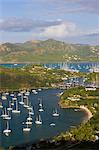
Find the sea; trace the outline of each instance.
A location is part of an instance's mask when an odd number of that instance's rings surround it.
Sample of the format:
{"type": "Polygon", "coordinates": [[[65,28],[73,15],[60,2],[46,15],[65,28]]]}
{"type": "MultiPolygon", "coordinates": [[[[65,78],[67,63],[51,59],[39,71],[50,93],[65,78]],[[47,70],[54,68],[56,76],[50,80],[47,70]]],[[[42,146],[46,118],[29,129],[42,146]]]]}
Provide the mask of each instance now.
{"type": "MultiPolygon", "coordinates": [[[[63,69],[67,70],[65,69],[69,70],[67,69],[76,70],[74,71],[78,70],[80,72],[90,72],[90,70],[94,68],[94,67],[99,68],[99,62],[76,62],[78,63],[74,62],[61,62],[57,63],[46,63],[42,64],[38,63],[39,64],[45,67],[46,68],[59,69],[63,69]]],[[[32,64],[19,63],[21,64],[0,64],[0,66],[6,67],[9,68],[15,68],[27,66],[32,64]]]]}

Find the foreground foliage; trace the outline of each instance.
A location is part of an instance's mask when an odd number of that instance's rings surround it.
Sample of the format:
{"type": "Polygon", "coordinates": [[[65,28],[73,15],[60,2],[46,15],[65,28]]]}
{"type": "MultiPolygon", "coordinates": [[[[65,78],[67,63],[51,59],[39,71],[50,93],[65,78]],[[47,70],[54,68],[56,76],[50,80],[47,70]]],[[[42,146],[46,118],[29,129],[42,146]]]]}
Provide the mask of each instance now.
{"type": "Polygon", "coordinates": [[[79,125],[79,127],[72,128],[71,130],[65,133],[60,134],[59,136],[55,137],[55,140],[58,141],[64,139],[62,140],[84,141],[95,141],[99,135],[99,89],[98,89],[95,91],[86,91],[85,88],[81,87],[76,87],[78,88],[73,88],[66,91],[64,93],[61,97],[61,105],[67,107],[67,106],[69,107],[73,106],[71,107],[76,107],[82,105],[84,105],[89,108],[89,109],[93,114],[93,116],[87,123],[83,124],[83,123],[79,125]],[[78,101],[72,101],[67,99],[69,95],[70,96],[75,96],[73,95],[78,96],[78,95],[80,96],[80,100],[78,101]]]}

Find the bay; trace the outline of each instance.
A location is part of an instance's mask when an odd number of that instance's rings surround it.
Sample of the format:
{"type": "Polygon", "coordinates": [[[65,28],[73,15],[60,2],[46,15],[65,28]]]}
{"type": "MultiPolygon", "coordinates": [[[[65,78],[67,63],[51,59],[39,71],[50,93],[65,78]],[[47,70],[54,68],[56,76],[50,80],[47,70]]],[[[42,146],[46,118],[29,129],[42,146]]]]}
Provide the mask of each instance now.
{"type": "MultiPolygon", "coordinates": [[[[6,127],[6,121],[1,118],[0,119],[1,124],[0,131],[1,143],[1,147],[7,147],[25,143],[30,142],[34,142],[38,140],[43,139],[50,138],[70,129],[72,125],[73,126],[76,126],[80,124],[83,120],[85,116],[85,113],[81,111],[78,111],[78,112],[73,109],[61,109],[58,105],[59,98],[58,94],[62,92],[63,92],[63,90],[55,89],[44,89],[46,90],[38,91],[38,94],[36,94],[36,95],[31,92],[29,98],[29,99],[31,102],[32,106],[34,106],[35,115],[33,117],[33,123],[31,127],[31,132],[27,133],[25,133],[21,130],[24,126],[23,122],[25,122],[28,112],[26,108],[25,108],[21,105],[19,105],[19,109],[21,110],[21,114],[20,115],[11,113],[12,120],[11,118],[10,123],[10,127],[12,131],[10,135],[8,137],[3,134],[3,131],[6,127]],[[41,126],[37,126],[35,123],[35,119],[38,114],[39,114],[38,109],[39,98],[43,99],[42,100],[43,105],[44,109],[44,112],[40,112],[40,113],[43,123],[41,126]],[[52,115],[53,109],[55,109],[56,107],[60,115],[59,117],[53,117],[52,115]],[[50,123],[55,123],[55,126],[50,126],[50,123]]],[[[6,107],[8,107],[8,102],[11,98],[12,97],[8,96],[8,101],[7,101],[3,101],[3,105],[6,107]]],[[[18,101],[20,101],[20,99],[18,96],[18,101]]],[[[0,112],[1,114],[1,109],[0,112]]]]}

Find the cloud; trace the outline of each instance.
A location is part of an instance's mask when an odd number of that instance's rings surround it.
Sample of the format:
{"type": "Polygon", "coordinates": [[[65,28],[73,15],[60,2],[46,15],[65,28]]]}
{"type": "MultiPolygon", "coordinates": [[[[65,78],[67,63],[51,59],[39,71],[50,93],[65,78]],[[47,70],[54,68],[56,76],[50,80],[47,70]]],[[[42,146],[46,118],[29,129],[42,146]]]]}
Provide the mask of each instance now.
{"type": "MultiPolygon", "coordinates": [[[[86,11],[90,12],[99,13],[99,0],[77,0],[76,4],[77,3],[85,7],[86,9],[86,11]]],[[[76,1],[76,0],[75,0],[75,1],[76,1]]]]}
{"type": "Polygon", "coordinates": [[[57,25],[53,25],[48,27],[45,27],[39,34],[40,37],[50,38],[63,39],[71,37],[84,36],[93,34],[97,34],[99,33],[99,29],[97,28],[93,29],[85,30],[81,28],[76,24],[74,22],[70,22],[62,21],[61,23],[57,25]]]}
{"type": "Polygon", "coordinates": [[[75,36],[73,35],[77,34],[78,30],[76,24],[71,22],[61,22],[61,24],[48,27],[45,28],[40,34],[40,36],[43,36],[49,38],[63,38],[67,36],[75,36]]]}
{"type": "Polygon", "coordinates": [[[49,21],[39,20],[25,19],[21,19],[11,18],[13,19],[1,20],[0,23],[0,29],[1,31],[16,32],[28,32],[34,30],[34,29],[43,28],[55,25],[59,25],[61,22],[61,20],[49,21]]]}
{"type": "Polygon", "coordinates": [[[56,8],[58,12],[59,10],[61,14],[61,12],[71,13],[76,12],[74,13],[79,12],[81,12],[85,13],[86,12],[90,13],[94,13],[98,14],[99,12],[99,0],[50,0],[52,4],[53,2],[55,6],[56,4],[56,8]]]}

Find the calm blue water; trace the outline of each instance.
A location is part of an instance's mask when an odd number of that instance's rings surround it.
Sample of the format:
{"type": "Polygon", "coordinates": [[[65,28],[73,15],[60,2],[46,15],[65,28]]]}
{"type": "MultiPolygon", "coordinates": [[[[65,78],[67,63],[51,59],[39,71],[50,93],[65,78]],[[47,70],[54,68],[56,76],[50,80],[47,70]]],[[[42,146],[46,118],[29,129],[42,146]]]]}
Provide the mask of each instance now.
{"type": "MultiPolygon", "coordinates": [[[[0,131],[1,143],[0,143],[2,147],[8,147],[6,146],[21,144],[27,142],[39,140],[42,138],[49,138],[59,134],[60,133],[69,129],[70,129],[71,126],[75,126],[79,124],[83,120],[85,116],[84,112],[78,111],[80,112],[75,112],[74,109],[60,109],[58,105],[59,96],[58,98],[57,94],[61,92],[62,92],[62,90],[54,89],[46,89],[48,90],[43,90],[37,93],[39,94],[35,95],[32,93],[30,94],[29,99],[34,107],[35,113],[35,114],[33,117],[33,123],[31,127],[32,128],[31,132],[27,133],[22,132],[22,128],[25,126],[21,123],[25,121],[28,114],[28,112],[26,108],[24,108],[21,104],[19,107],[21,111],[21,113],[20,115],[11,113],[12,119],[11,121],[10,119],[10,127],[12,131],[12,132],[9,137],[6,137],[3,133],[3,131],[6,127],[6,121],[1,118],[0,119],[1,124],[0,131]],[[40,113],[43,123],[41,126],[36,126],[34,122],[35,122],[35,117],[37,116],[38,112],[38,104],[39,102],[38,98],[42,98],[44,108],[44,112],[40,112],[40,113]],[[57,118],[52,116],[52,112],[54,108],[57,108],[60,114],[61,115],[57,118]],[[53,122],[57,125],[54,127],[52,127],[48,124],[52,123],[53,122]]],[[[3,104],[6,108],[8,105],[8,101],[3,101],[3,104]]],[[[8,96],[8,100],[12,99],[10,98],[12,97],[8,96]]],[[[19,96],[18,98],[18,102],[20,100],[19,96]]],[[[0,109],[0,113],[1,115],[1,111],[0,109]]]]}
{"type": "MultiPolygon", "coordinates": [[[[54,63],[50,64],[52,63],[46,64],[41,64],[45,67],[50,68],[56,69],[54,68],[61,69],[66,69],[68,67],[70,69],[79,70],[81,72],[89,72],[90,69],[94,67],[99,67],[99,62],[83,62],[79,63],[81,62],[77,63],[69,63],[66,62],[62,63],[54,63]]],[[[0,66],[2,66],[10,68],[23,67],[24,66],[31,65],[29,64],[0,64],[0,66]]]]}

